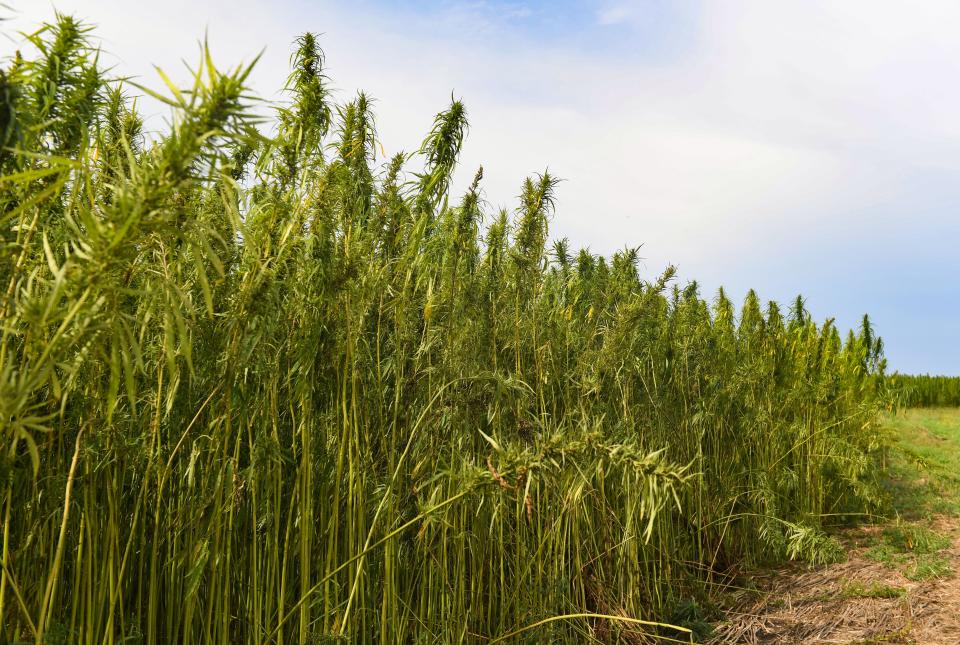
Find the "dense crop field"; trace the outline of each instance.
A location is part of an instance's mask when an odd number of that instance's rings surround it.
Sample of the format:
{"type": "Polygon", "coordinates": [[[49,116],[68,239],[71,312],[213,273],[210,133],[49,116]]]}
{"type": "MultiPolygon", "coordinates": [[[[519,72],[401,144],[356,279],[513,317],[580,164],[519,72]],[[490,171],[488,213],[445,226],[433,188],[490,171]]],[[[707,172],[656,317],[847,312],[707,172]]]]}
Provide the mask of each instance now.
{"type": "Polygon", "coordinates": [[[889,377],[891,389],[897,392],[902,404],[913,407],[960,407],[960,377],[925,375],[910,375],[894,374],[889,377]]]}
{"type": "Polygon", "coordinates": [[[317,42],[309,33],[298,40],[285,103],[271,125],[255,118],[244,85],[248,67],[222,72],[204,55],[192,87],[162,90],[174,116],[165,135],[146,138],[126,88],[106,78],[81,26],[62,16],[6,67],[0,79],[0,448],[0,511],[3,517],[0,640],[101,643],[477,642],[642,642],[645,634],[688,641],[689,633],[652,622],[695,625],[712,589],[738,566],[791,558],[822,562],[838,557],[839,547],[822,529],[880,502],[874,458],[885,446],[874,419],[887,402],[881,343],[867,321],[844,338],[831,321],[813,322],[800,298],[785,310],[750,293],[739,308],[722,292],[705,299],[694,284],[676,284],[673,268],[650,280],[640,277],[632,248],[604,258],[547,237],[557,180],[547,172],[524,179],[515,211],[486,212],[480,169],[465,194],[450,194],[451,179],[469,123],[464,105],[455,100],[438,114],[419,151],[382,160],[370,98],[333,102],[317,42]]]}

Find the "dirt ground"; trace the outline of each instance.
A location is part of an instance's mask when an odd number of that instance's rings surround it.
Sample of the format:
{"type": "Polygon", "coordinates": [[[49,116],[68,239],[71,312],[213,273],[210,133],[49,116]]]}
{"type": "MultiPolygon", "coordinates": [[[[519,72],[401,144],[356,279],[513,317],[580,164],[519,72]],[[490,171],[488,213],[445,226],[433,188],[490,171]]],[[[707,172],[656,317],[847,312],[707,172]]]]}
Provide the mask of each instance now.
{"type": "Polygon", "coordinates": [[[960,523],[954,518],[939,517],[932,524],[937,532],[950,537],[949,547],[938,551],[937,556],[953,570],[940,577],[923,581],[911,580],[904,569],[879,562],[869,556],[869,545],[876,543],[882,527],[871,527],[850,532],[843,537],[848,549],[848,561],[812,570],[801,566],[780,569],[755,580],[761,589],[729,611],[727,621],[717,627],[710,643],[783,644],[872,644],[877,643],[931,645],[960,645],[960,580],[953,572],[960,571],[960,523]]]}

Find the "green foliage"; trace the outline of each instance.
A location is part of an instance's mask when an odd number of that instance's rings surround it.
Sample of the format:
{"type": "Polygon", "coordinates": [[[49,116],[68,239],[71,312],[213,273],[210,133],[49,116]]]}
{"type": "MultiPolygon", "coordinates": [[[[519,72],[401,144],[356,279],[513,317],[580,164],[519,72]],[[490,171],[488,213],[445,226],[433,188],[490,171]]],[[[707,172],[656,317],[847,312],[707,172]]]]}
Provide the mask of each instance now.
{"type": "Polygon", "coordinates": [[[713,626],[711,620],[716,618],[717,610],[711,611],[703,607],[694,599],[687,599],[676,604],[668,614],[668,622],[689,628],[698,642],[706,640],[713,633],[713,626]]]}
{"type": "Polygon", "coordinates": [[[938,579],[952,578],[955,574],[951,563],[949,559],[942,556],[931,554],[918,556],[907,569],[905,575],[908,579],[916,581],[924,581],[938,579]]]}
{"type": "Polygon", "coordinates": [[[921,525],[899,523],[885,529],[883,533],[883,540],[900,552],[911,552],[921,555],[934,553],[948,547],[951,539],[921,525]]]}
{"type": "Polygon", "coordinates": [[[911,580],[921,581],[952,576],[953,570],[949,560],[940,553],[951,545],[951,538],[919,524],[898,522],[884,530],[880,539],[865,552],[865,556],[890,568],[903,570],[905,576],[911,580]]]}
{"type": "Polygon", "coordinates": [[[205,51],[191,86],[154,94],[173,110],[170,131],[149,140],[123,85],[105,79],[84,27],[63,16],[31,37],[33,58],[12,60],[1,79],[4,151],[0,161],[0,488],[3,517],[0,640],[60,638],[72,642],[461,642],[519,635],[533,639],[635,641],[648,629],[683,638],[690,632],[655,623],[673,615],[702,632],[700,606],[683,603],[704,595],[715,570],[788,558],[824,563],[842,555],[824,531],[824,518],[873,509],[881,500],[875,464],[885,445],[874,419],[887,403],[882,347],[868,320],[844,342],[831,321],[817,325],[798,299],[787,316],[750,293],[740,313],[723,291],[709,303],[694,284],[674,287],[672,267],[651,282],[640,278],[636,248],[605,258],[548,239],[556,179],[547,172],[524,181],[517,212],[484,213],[480,171],[464,196],[450,195],[451,179],[468,126],[465,107],[456,99],[439,115],[417,154],[378,161],[373,102],[364,94],[339,107],[332,103],[316,37],[300,38],[274,137],[262,135],[245,96],[249,66],[223,73],[205,51]],[[404,170],[413,157],[423,164],[419,174],[404,170]]]}
{"type": "Polygon", "coordinates": [[[890,585],[875,581],[868,584],[861,581],[849,581],[842,586],[838,597],[845,599],[861,599],[865,598],[886,599],[892,599],[905,597],[908,591],[903,587],[890,585]]]}
{"type": "Polygon", "coordinates": [[[911,407],[960,407],[960,377],[928,375],[906,375],[895,373],[889,377],[891,390],[897,394],[898,398],[903,405],[911,407]]]}
{"type": "Polygon", "coordinates": [[[939,514],[960,516],[960,412],[955,408],[918,408],[901,411],[888,416],[884,424],[889,430],[891,447],[884,461],[889,476],[886,486],[889,490],[888,498],[894,502],[894,507],[890,510],[898,516],[913,521],[927,519],[939,514]]]}

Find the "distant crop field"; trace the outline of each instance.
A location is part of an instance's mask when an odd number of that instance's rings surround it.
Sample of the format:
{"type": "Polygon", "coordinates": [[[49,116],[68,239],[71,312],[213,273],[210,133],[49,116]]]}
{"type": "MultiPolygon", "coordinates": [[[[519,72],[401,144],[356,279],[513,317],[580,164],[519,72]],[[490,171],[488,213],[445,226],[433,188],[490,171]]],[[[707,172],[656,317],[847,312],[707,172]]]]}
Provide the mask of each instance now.
{"type": "Polygon", "coordinates": [[[205,54],[189,88],[158,81],[173,116],[169,131],[147,138],[132,98],[138,91],[100,68],[89,30],[67,16],[33,34],[0,76],[0,507],[3,517],[0,640],[52,643],[567,642],[688,642],[704,638],[716,613],[711,595],[745,568],[792,560],[821,564],[844,558],[841,544],[824,529],[877,511],[887,498],[881,475],[891,440],[881,421],[902,390],[887,381],[881,341],[867,318],[849,334],[811,318],[801,297],[784,308],[751,292],[742,304],[675,281],[673,268],[644,280],[636,248],[603,257],[549,236],[557,180],[548,171],[522,180],[514,210],[490,211],[482,197],[482,168],[464,194],[451,194],[451,180],[468,127],[467,107],[456,99],[437,114],[418,151],[382,159],[372,99],[363,94],[335,103],[315,36],[297,40],[286,95],[268,124],[254,114],[245,84],[250,67],[220,68],[205,54]]]}

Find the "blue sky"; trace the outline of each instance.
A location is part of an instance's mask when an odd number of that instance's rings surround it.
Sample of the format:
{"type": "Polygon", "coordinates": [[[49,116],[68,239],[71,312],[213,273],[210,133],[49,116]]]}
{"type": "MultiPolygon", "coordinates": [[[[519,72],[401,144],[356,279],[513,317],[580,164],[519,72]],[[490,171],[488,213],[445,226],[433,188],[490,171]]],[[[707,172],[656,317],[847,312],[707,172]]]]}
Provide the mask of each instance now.
{"type": "MultiPolygon", "coordinates": [[[[286,74],[290,42],[305,29],[321,33],[331,76],[343,100],[362,88],[377,99],[379,132],[387,153],[415,148],[452,92],[467,102],[472,124],[457,185],[463,186],[482,162],[489,207],[513,206],[523,176],[548,168],[563,179],[552,233],[602,253],[643,243],[644,273],[653,278],[668,262],[679,266],[681,280],[698,279],[707,295],[722,284],[738,300],[753,286],[763,298],[787,301],[800,292],[817,318],[835,317],[841,326],[851,326],[867,311],[885,340],[891,367],[903,371],[960,374],[960,252],[960,15],[960,3],[930,0],[920,3],[871,0],[732,0],[728,2],[593,0],[582,2],[356,0],[352,2],[182,0],[142,3],[112,0],[11,0],[13,20],[4,24],[0,55],[9,55],[18,45],[15,33],[50,17],[54,7],[98,23],[106,59],[120,72],[159,87],[151,62],[178,77],[206,30],[216,60],[227,66],[266,50],[252,81],[256,92],[273,99],[286,74]]],[[[160,129],[164,120],[158,114],[149,123],[160,129]]]]}

